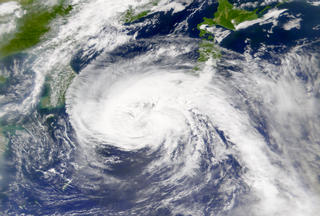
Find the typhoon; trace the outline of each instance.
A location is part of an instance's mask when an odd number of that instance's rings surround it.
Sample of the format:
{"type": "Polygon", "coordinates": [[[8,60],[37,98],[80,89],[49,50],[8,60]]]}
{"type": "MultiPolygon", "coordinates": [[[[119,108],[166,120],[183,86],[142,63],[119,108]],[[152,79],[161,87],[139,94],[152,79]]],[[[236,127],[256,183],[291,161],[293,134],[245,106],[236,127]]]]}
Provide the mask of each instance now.
{"type": "Polygon", "coordinates": [[[316,1],[242,1],[220,0],[216,1],[126,0],[122,1],[104,0],[67,0],[42,2],[35,1],[0,1],[0,215],[88,215],[125,216],[129,215],[176,216],[316,216],[320,210],[320,37],[320,3],[316,1]]]}

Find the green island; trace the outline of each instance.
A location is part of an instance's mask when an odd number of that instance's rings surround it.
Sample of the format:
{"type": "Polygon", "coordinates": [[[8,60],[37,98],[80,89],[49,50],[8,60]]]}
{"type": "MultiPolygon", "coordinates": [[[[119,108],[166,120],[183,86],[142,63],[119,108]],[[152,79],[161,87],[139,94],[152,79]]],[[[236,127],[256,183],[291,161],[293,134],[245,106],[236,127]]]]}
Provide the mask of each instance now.
{"type": "Polygon", "coordinates": [[[59,15],[62,16],[66,15],[72,10],[72,6],[64,6],[62,1],[60,4],[48,9],[46,8],[42,8],[39,10],[33,10],[29,9],[30,4],[32,4],[34,0],[22,0],[19,1],[24,9],[28,11],[23,17],[18,20],[18,29],[14,36],[5,44],[0,48],[0,57],[4,57],[27,49],[35,45],[41,41],[41,37],[50,30],[49,23],[55,18],[59,15]]]}
{"type": "Polygon", "coordinates": [[[53,79],[52,77],[48,76],[45,81],[44,88],[41,95],[39,104],[39,108],[45,110],[51,110],[56,108],[60,108],[64,107],[65,103],[65,96],[66,92],[72,81],[76,75],[74,71],[70,68],[66,68],[64,72],[57,77],[59,78],[53,79]],[[59,83],[58,88],[52,85],[55,84],[59,83]],[[53,94],[53,89],[58,94],[53,94]],[[53,96],[56,95],[55,97],[53,96]]]}
{"type": "MultiPolygon", "coordinates": [[[[221,53],[214,39],[213,33],[210,32],[205,29],[201,28],[202,25],[212,26],[214,25],[218,25],[233,31],[235,30],[235,26],[244,21],[253,20],[258,18],[257,9],[253,11],[242,10],[236,8],[227,0],[218,0],[218,6],[217,10],[214,14],[214,18],[204,18],[204,21],[198,24],[197,27],[200,32],[199,35],[202,39],[201,43],[199,44],[199,48],[198,52],[199,54],[198,63],[205,62],[211,58],[216,59],[221,58],[221,53]]],[[[195,68],[195,71],[199,69],[198,64],[195,68]]]]}
{"type": "Polygon", "coordinates": [[[212,40],[209,40],[203,39],[199,45],[199,49],[198,51],[199,55],[198,62],[205,62],[211,58],[212,57],[213,59],[217,59],[221,57],[221,53],[217,46],[216,45],[212,37],[212,40]]]}
{"type": "Polygon", "coordinates": [[[126,23],[131,23],[144,17],[150,12],[149,10],[143,11],[139,13],[136,13],[134,9],[133,9],[131,5],[128,10],[125,13],[123,20],[126,23]]]}
{"type": "Polygon", "coordinates": [[[2,120],[0,118],[0,156],[4,153],[5,153],[7,146],[8,142],[8,138],[7,138],[10,134],[14,135],[18,130],[23,130],[23,127],[21,126],[10,124],[3,124],[2,120]]]}
{"type": "MultiPolygon", "coordinates": [[[[216,59],[221,58],[221,53],[214,39],[213,33],[209,31],[202,27],[203,25],[208,26],[212,26],[216,25],[221,26],[227,29],[234,31],[236,30],[236,25],[246,21],[254,20],[262,16],[264,12],[272,8],[271,6],[266,6],[261,10],[255,9],[254,11],[250,11],[236,8],[227,0],[218,0],[218,6],[217,10],[214,14],[214,18],[208,18],[204,17],[202,22],[197,25],[197,29],[200,31],[199,36],[202,40],[199,45],[198,53],[199,53],[198,63],[205,62],[210,58],[216,59]]],[[[199,68],[199,64],[193,69],[198,70],[199,68]]],[[[278,3],[275,7],[277,7],[283,3],[278,3]]]]}
{"type": "Polygon", "coordinates": [[[131,23],[136,21],[148,15],[151,11],[151,7],[156,6],[157,6],[160,1],[161,0],[154,0],[140,7],[134,9],[132,6],[129,6],[129,7],[125,12],[122,18],[122,21],[125,23],[131,23]]]}
{"type": "Polygon", "coordinates": [[[46,80],[46,84],[44,85],[44,89],[42,90],[43,92],[42,91],[42,96],[41,96],[39,104],[41,109],[51,109],[53,108],[51,104],[50,95],[51,91],[50,93],[50,86],[46,80]]]}
{"type": "Polygon", "coordinates": [[[0,85],[5,83],[6,82],[7,78],[1,75],[0,76],[0,85]]]}
{"type": "Polygon", "coordinates": [[[29,5],[33,3],[35,0],[0,0],[0,3],[6,3],[4,2],[14,1],[19,2],[20,5],[24,7],[29,5]]]}
{"type": "Polygon", "coordinates": [[[209,26],[218,25],[226,28],[231,30],[235,30],[235,26],[245,21],[253,20],[258,18],[257,9],[253,11],[249,11],[235,8],[234,7],[228,0],[219,0],[218,3],[219,3],[217,11],[214,14],[214,18],[212,19],[208,18],[204,18],[204,22],[200,23],[198,27],[204,24],[209,26]]]}

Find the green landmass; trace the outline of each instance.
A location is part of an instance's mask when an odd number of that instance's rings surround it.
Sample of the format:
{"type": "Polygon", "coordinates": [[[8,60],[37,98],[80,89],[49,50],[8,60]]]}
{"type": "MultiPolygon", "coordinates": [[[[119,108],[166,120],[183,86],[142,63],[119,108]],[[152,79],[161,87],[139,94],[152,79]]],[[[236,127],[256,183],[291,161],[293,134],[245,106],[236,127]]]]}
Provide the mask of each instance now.
{"type": "Polygon", "coordinates": [[[7,79],[6,80],[6,76],[5,78],[4,76],[0,75],[0,85],[5,83],[7,79]]]}
{"type": "MultiPolygon", "coordinates": [[[[221,58],[222,55],[218,46],[217,45],[213,35],[205,30],[200,29],[200,33],[199,35],[202,39],[199,45],[199,49],[198,50],[199,56],[197,60],[199,64],[200,63],[205,62],[211,58],[213,59],[217,59],[221,58]]],[[[192,69],[196,71],[197,71],[200,69],[199,65],[197,65],[192,69]]]]}
{"type": "MultiPolygon", "coordinates": [[[[13,37],[5,44],[0,48],[0,57],[4,57],[27,49],[35,45],[41,41],[41,37],[50,30],[49,23],[55,18],[59,15],[62,16],[66,15],[72,10],[72,6],[65,7],[62,3],[50,9],[44,9],[31,11],[31,10],[18,21],[18,30],[13,37]]],[[[21,3],[26,5],[31,4],[34,0],[22,0],[21,3]]]]}
{"type": "Polygon", "coordinates": [[[35,0],[0,0],[0,3],[3,3],[11,1],[16,1],[20,3],[22,5],[26,5],[30,4],[35,0]]]}
{"type": "Polygon", "coordinates": [[[199,46],[199,51],[198,49],[199,55],[198,62],[206,62],[208,59],[212,58],[216,59],[221,57],[221,53],[217,46],[216,45],[214,41],[207,40],[203,39],[199,46]]]}
{"type": "Polygon", "coordinates": [[[60,108],[64,106],[65,104],[65,95],[68,88],[72,81],[76,75],[72,70],[68,71],[68,69],[66,73],[64,70],[64,74],[62,74],[56,79],[50,78],[52,77],[47,77],[44,87],[42,95],[40,99],[40,104],[39,102],[40,109],[46,109],[50,110],[56,108],[60,108]],[[57,94],[53,94],[53,91],[57,91],[57,94]],[[58,87],[55,87],[54,84],[58,84],[58,87]],[[55,97],[52,95],[56,95],[57,98],[53,98],[55,97]]]}
{"type": "Polygon", "coordinates": [[[125,12],[123,20],[126,23],[131,23],[144,17],[150,12],[149,10],[141,11],[143,12],[137,13],[132,7],[131,5],[128,10],[125,12]]]}
{"type": "Polygon", "coordinates": [[[11,0],[0,0],[0,4],[3,3],[10,1],[11,0]]]}
{"type": "MultiPolygon", "coordinates": [[[[203,28],[204,25],[211,26],[218,25],[233,31],[236,30],[235,26],[245,21],[248,21],[256,19],[262,16],[264,12],[272,8],[277,7],[286,2],[286,0],[280,2],[274,6],[267,6],[260,10],[256,9],[253,11],[249,11],[236,8],[227,0],[218,0],[219,4],[217,10],[214,14],[214,18],[204,18],[204,21],[197,25],[197,29],[200,31],[199,36],[202,40],[199,46],[198,52],[199,54],[198,63],[205,62],[211,58],[216,59],[221,57],[221,53],[214,39],[213,33],[209,31],[205,28],[203,28]]],[[[192,69],[195,71],[200,70],[199,63],[192,69]]]]}
{"type": "MultiPolygon", "coordinates": [[[[48,7],[39,0],[13,0],[19,3],[26,12],[17,22],[17,30],[12,37],[0,45],[0,58],[26,50],[41,42],[42,38],[50,29],[50,24],[55,18],[69,14],[72,9],[72,5],[66,5],[66,0],[58,0],[55,6],[48,7]]],[[[75,76],[75,73],[67,68],[55,76],[56,73],[52,73],[52,76],[48,76],[45,83],[42,95],[39,101],[39,108],[49,110],[63,107],[65,104],[65,93],[72,80],[75,76]]],[[[8,0],[0,0],[0,3],[7,1],[8,0]]],[[[1,83],[1,76],[0,78],[0,85],[1,83]]]]}
{"type": "Polygon", "coordinates": [[[214,13],[214,19],[206,18],[204,18],[204,22],[200,23],[200,25],[205,24],[211,26],[215,25],[219,25],[226,28],[231,30],[235,30],[235,25],[237,25],[245,21],[253,20],[258,18],[257,11],[257,9],[253,11],[249,11],[235,8],[234,7],[228,0],[219,0],[218,10],[214,13]]]}
{"type": "Polygon", "coordinates": [[[19,0],[17,1],[21,4],[19,5],[23,5],[21,6],[24,7],[25,9],[25,7],[30,5],[34,3],[36,1],[34,0],[19,0]]]}
{"type": "Polygon", "coordinates": [[[14,133],[18,130],[23,130],[23,127],[11,124],[3,125],[3,123],[0,123],[0,133],[3,135],[7,133],[14,134],[16,134],[14,133]]]}
{"type": "Polygon", "coordinates": [[[51,80],[48,78],[47,78],[45,83],[41,98],[40,97],[40,102],[39,104],[41,109],[48,109],[50,110],[54,108],[63,106],[64,103],[59,103],[55,105],[52,104],[51,95],[52,91],[50,85],[51,80]]]}
{"type": "Polygon", "coordinates": [[[23,130],[23,127],[15,125],[9,124],[3,125],[2,121],[1,123],[0,121],[0,156],[6,151],[7,143],[8,145],[8,140],[7,138],[8,134],[15,134],[17,130],[23,130]]]}
{"type": "Polygon", "coordinates": [[[204,20],[202,23],[198,24],[198,28],[200,32],[200,36],[202,36],[208,33],[206,30],[200,29],[201,24],[202,25],[206,25],[210,26],[217,25],[221,26],[230,30],[235,30],[235,26],[245,21],[255,20],[256,19],[262,16],[264,12],[272,8],[277,7],[288,1],[285,0],[276,4],[275,6],[270,6],[270,5],[265,7],[261,10],[255,9],[254,11],[250,11],[236,8],[227,0],[218,0],[219,5],[218,6],[217,10],[214,14],[214,18],[204,18],[204,20]]]}
{"type": "Polygon", "coordinates": [[[129,6],[129,7],[124,14],[122,20],[125,23],[131,23],[140,19],[148,15],[151,11],[150,9],[154,6],[157,6],[160,1],[161,0],[154,0],[150,2],[134,9],[132,6],[129,6]]]}

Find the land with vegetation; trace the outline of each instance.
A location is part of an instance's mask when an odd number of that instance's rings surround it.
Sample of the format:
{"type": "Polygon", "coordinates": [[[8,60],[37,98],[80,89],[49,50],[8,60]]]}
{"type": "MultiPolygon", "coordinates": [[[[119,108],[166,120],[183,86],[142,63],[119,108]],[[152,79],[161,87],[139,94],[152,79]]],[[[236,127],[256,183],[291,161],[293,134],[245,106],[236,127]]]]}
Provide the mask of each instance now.
{"type": "MultiPolygon", "coordinates": [[[[58,16],[63,16],[68,14],[72,9],[72,5],[65,5],[62,0],[56,5],[52,7],[46,7],[42,6],[36,7],[33,5],[36,3],[35,0],[21,0],[17,2],[19,2],[21,6],[26,12],[22,17],[18,19],[17,24],[17,30],[13,36],[9,39],[7,43],[2,44],[0,48],[0,57],[4,57],[12,54],[20,52],[32,47],[40,42],[42,37],[46,33],[50,30],[50,22],[58,16]]],[[[5,2],[4,0],[0,2],[5,2]]]]}

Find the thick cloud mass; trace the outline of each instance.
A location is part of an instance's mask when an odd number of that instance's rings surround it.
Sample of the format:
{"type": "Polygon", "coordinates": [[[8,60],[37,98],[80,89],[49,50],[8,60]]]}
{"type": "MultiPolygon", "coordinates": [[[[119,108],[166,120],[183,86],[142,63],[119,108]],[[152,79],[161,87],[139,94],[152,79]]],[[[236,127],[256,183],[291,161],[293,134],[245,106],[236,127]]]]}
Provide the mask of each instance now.
{"type": "MultiPolygon", "coordinates": [[[[303,146],[294,142],[305,138],[300,131],[311,123],[313,129],[309,128],[309,132],[318,137],[315,129],[319,127],[314,118],[318,104],[313,94],[308,91],[309,83],[304,83],[295,76],[297,66],[304,61],[314,61],[315,56],[299,56],[295,54],[284,56],[280,67],[275,67],[266,61],[257,61],[249,58],[244,60],[231,53],[235,58],[222,62],[219,66],[208,64],[201,70],[195,72],[190,68],[179,65],[162,65],[149,63],[158,58],[164,58],[163,54],[153,50],[148,54],[137,57],[129,61],[124,60],[114,65],[100,67],[101,63],[95,63],[82,72],[69,89],[67,99],[67,110],[81,146],[88,151],[102,145],[114,147],[124,152],[137,152],[142,151],[147,155],[153,155],[149,162],[143,165],[142,176],[149,176],[152,184],[141,190],[141,199],[150,201],[155,194],[164,193],[163,202],[176,202],[186,197],[190,197],[217,181],[216,172],[227,176],[215,190],[221,192],[221,198],[225,200],[220,210],[238,214],[248,211],[255,215],[274,215],[278,214],[309,215],[314,214],[316,199],[313,190],[308,190],[307,185],[312,183],[300,177],[299,171],[292,164],[295,159],[292,155],[304,150],[298,157],[303,160],[310,156],[303,146]],[[223,75],[228,69],[224,65],[236,65],[241,68],[240,72],[228,70],[232,75],[227,77],[223,75]],[[241,198],[248,199],[248,205],[233,209],[233,203],[241,198]],[[226,165],[231,156],[235,164],[226,165]],[[173,188],[167,192],[160,192],[165,187],[173,188]]],[[[194,214],[211,203],[202,204],[196,201],[193,205],[181,203],[175,207],[177,213],[183,209],[194,214]]],[[[317,148],[315,139],[311,139],[309,145],[317,148]]]]}

